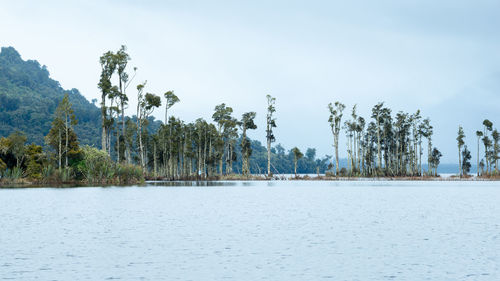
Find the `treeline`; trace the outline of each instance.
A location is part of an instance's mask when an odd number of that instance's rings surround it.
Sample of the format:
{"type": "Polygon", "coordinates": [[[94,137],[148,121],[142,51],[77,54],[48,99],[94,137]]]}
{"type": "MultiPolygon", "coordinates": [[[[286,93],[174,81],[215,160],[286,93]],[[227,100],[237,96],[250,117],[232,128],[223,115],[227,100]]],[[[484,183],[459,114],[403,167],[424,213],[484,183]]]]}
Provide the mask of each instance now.
{"type": "MultiPolygon", "coordinates": [[[[136,86],[138,104],[135,124],[127,121],[124,111],[128,98],[125,92],[135,76],[137,68],[133,68],[133,74],[130,79],[126,69],[130,58],[124,45],[116,53],[108,51],[100,59],[102,71],[100,81],[98,85],[101,90],[102,148],[111,155],[111,139],[115,139],[116,160],[120,163],[124,161],[132,163],[131,153],[134,143],[131,137],[135,131],[137,146],[138,162],[144,171],[150,171],[155,176],[173,179],[196,177],[201,178],[229,175],[239,173],[248,177],[251,173],[251,158],[253,151],[247,132],[258,128],[254,121],[256,112],[246,112],[239,118],[233,116],[233,108],[223,103],[214,107],[213,123],[200,118],[193,122],[187,123],[175,117],[168,117],[169,110],[180,100],[173,91],[168,90],[163,94],[165,111],[165,120],[157,131],[149,132],[143,128],[148,118],[156,108],[162,107],[162,98],[158,95],[146,91],[146,81],[136,86]],[[241,166],[235,166],[240,150],[241,166]]],[[[399,112],[392,118],[392,110],[379,103],[372,110],[371,123],[357,114],[355,105],[352,110],[351,118],[343,122],[343,112],[346,106],[339,102],[329,105],[330,116],[329,120],[334,139],[335,155],[335,164],[328,167],[334,176],[420,176],[424,174],[422,167],[423,139],[427,139],[427,159],[430,168],[424,173],[430,176],[436,176],[441,154],[438,149],[432,146],[432,137],[433,131],[429,119],[423,119],[418,111],[414,114],[399,112]],[[339,139],[342,130],[347,137],[348,167],[341,169],[339,163],[339,139]]],[[[276,110],[274,97],[267,95],[266,134],[267,168],[259,173],[264,173],[269,177],[276,172],[281,173],[276,166],[286,158],[283,152],[273,153],[272,143],[276,140],[273,131],[277,124],[274,114],[276,110]]],[[[288,159],[292,160],[295,174],[300,164],[304,154],[296,147],[290,150],[288,159]]],[[[316,162],[316,171],[323,170],[328,161],[328,157],[316,162]]]]}
{"type": "MultiPolygon", "coordinates": [[[[251,158],[253,150],[247,137],[247,131],[258,128],[254,121],[256,112],[245,112],[240,118],[233,116],[233,108],[223,103],[215,107],[212,117],[213,123],[200,118],[190,124],[174,117],[168,117],[167,113],[180,100],[173,91],[168,90],[164,93],[165,121],[156,132],[144,130],[145,119],[157,108],[162,107],[162,97],[146,91],[146,81],[136,87],[138,104],[135,124],[126,124],[123,109],[128,100],[125,90],[130,83],[126,69],[129,57],[124,46],[117,52],[107,52],[100,59],[102,70],[99,86],[102,93],[101,109],[102,117],[102,147],[111,155],[111,138],[115,138],[117,162],[131,161],[129,152],[133,144],[132,139],[127,138],[126,127],[137,135],[138,161],[144,171],[151,171],[153,175],[173,179],[195,177],[205,178],[239,173],[245,176],[251,175],[251,158]],[[238,149],[240,152],[241,166],[234,166],[238,159],[238,149]],[[117,85],[113,85],[113,81],[117,81],[117,85]]],[[[337,102],[328,106],[330,112],[329,121],[334,140],[335,154],[335,164],[329,165],[330,175],[341,176],[436,176],[442,153],[432,145],[433,128],[428,118],[422,118],[419,111],[413,114],[398,112],[393,116],[391,109],[380,103],[372,108],[371,122],[358,115],[354,105],[349,118],[343,118],[345,105],[337,102]],[[347,167],[341,168],[339,164],[339,141],[342,131],[347,138],[347,150],[348,162],[347,167]],[[422,160],[424,153],[429,164],[427,171],[423,171],[422,160]],[[423,141],[426,140],[427,151],[424,151],[423,141]]],[[[259,171],[270,177],[275,172],[282,172],[275,166],[287,159],[293,163],[293,170],[296,174],[304,155],[297,147],[291,149],[288,157],[284,157],[284,153],[273,151],[271,144],[276,140],[273,131],[277,124],[274,114],[276,110],[274,97],[267,95],[266,134],[267,167],[259,171]]],[[[323,170],[328,161],[327,157],[323,160],[316,161],[316,171],[323,170]]]]}
{"type": "MultiPolygon", "coordinates": [[[[497,177],[500,175],[498,167],[498,163],[500,159],[500,134],[497,129],[493,129],[493,124],[490,120],[486,119],[482,122],[483,127],[482,130],[478,130],[475,135],[477,138],[477,176],[490,177],[497,177]],[[481,143],[483,144],[484,150],[484,154],[480,154],[481,143]]],[[[469,175],[471,167],[471,160],[472,156],[470,151],[465,143],[466,136],[462,126],[459,126],[456,141],[457,139],[459,166],[459,177],[466,177],[469,175]]]]}
{"type": "MultiPolygon", "coordinates": [[[[434,131],[429,118],[423,118],[419,110],[414,113],[395,112],[380,102],[371,109],[371,115],[366,119],[358,114],[356,104],[346,115],[346,106],[340,102],[330,103],[328,120],[333,139],[334,155],[317,158],[315,149],[309,148],[304,152],[295,147],[287,151],[281,144],[271,146],[276,140],[274,129],[278,124],[275,117],[276,99],[268,94],[265,129],[266,145],[248,138],[248,133],[261,125],[255,123],[256,113],[251,111],[235,117],[233,108],[224,103],[214,106],[211,120],[197,119],[192,122],[186,122],[169,114],[181,99],[171,90],[167,90],[161,95],[149,92],[146,81],[132,85],[138,69],[129,67],[130,58],[124,45],[116,52],[108,51],[99,58],[101,72],[98,87],[101,91],[100,112],[100,147],[80,145],[81,134],[77,134],[78,122],[68,92],[60,101],[51,118],[50,128],[44,138],[45,148],[36,144],[26,145],[27,138],[23,133],[15,132],[6,137],[0,139],[0,175],[8,179],[29,178],[47,182],[82,181],[90,183],[120,183],[141,181],[145,178],[192,179],[250,178],[258,174],[271,178],[273,174],[300,173],[314,173],[337,177],[403,177],[436,176],[442,154],[432,143],[434,131]],[[133,117],[125,116],[124,112],[131,96],[137,99],[136,113],[133,117]],[[159,108],[166,110],[163,122],[153,120],[152,113],[159,108]],[[345,138],[347,159],[340,159],[340,138],[345,138]]],[[[492,123],[485,119],[483,131],[477,131],[479,155],[479,140],[483,141],[485,152],[484,158],[478,164],[484,176],[498,173],[498,132],[492,129],[492,123]]],[[[458,140],[460,175],[467,175],[470,169],[470,152],[464,144],[465,135],[460,127],[458,140]]]]}
{"type": "MultiPolygon", "coordinates": [[[[315,149],[309,148],[305,157],[297,157],[297,148],[287,151],[280,145],[271,148],[274,137],[272,130],[276,125],[273,115],[275,98],[268,96],[268,127],[267,131],[268,149],[247,137],[247,131],[256,129],[255,112],[247,112],[239,119],[234,118],[232,108],[221,103],[214,108],[213,123],[201,119],[189,124],[177,118],[168,116],[169,109],[180,101],[173,91],[167,91],[164,95],[165,119],[163,123],[155,120],[150,114],[163,103],[160,97],[146,91],[146,81],[135,87],[133,95],[137,95],[138,103],[135,116],[129,117],[124,115],[130,94],[126,92],[134,78],[137,68],[133,68],[133,75],[127,74],[127,66],[130,59],[123,45],[116,53],[106,52],[99,60],[102,70],[98,86],[101,90],[101,149],[86,145],[80,146],[81,140],[92,139],[96,134],[96,128],[82,132],[82,118],[86,129],[88,116],[82,116],[81,107],[76,108],[71,101],[80,94],[75,90],[64,92],[58,82],[48,78],[48,72],[35,61],[24,62],[13,48],[2,49],[2,58],[9,61],[9,68],[3,68],[0,78],[7,85],[18,85],[1,91],[0,96],[10,115],[19,103],[10,93],[19,92],[22,85],[32,88],[26,95],[38,99],[40,83],[49,85],[46,93],[42,90],[41,101],[45,94],[51,98],[51,103],[55,98],[54,92],[65,93],[47,118],[48,126],[40,143],[38,135],[30,127],[22,126],[28,133],[16,130],[9,134],[3,133],[0,144],[0,176],[3,181],[17,181],[25,179],[38,182],[61,182],[114,183],[137,182],[143,180],[144,176],[173,178],[218,178],[222,175],[242,174],[246,176],[253,174],[289,173],[293,171],[300,173],[324,173],[328,167],[328,157],[316,160],[315,149]]],[[[39,106],[35,103],[31,111],[37,111],[39,106]]],[[[93,120],[97,111],[93,111],[93,120]]]]}
{"type": "Polygon", "coordinates": [[[273,115],[275,111],[275,99],[268,94],[267,122],[266,136],[267,144],[266,155],[267,167],[262,167],[262,148],[258,142],[252,142],[247,136],[248,131],[258,128],[255,122],[256,112],[246,112],[239,118],[233,116],[233,108],[223,103],[215,106],[211,122],[200,118],[192,122],[186,122],[168,114],[173,106],[181,100],[173,91],[167,90],[161,96],[147,91],[147,81],[140,83],[134,89],[138,102],[135,115],[132,119],[123,114],[129,99],[127,92],[137,72],[137,68],[132,68],[132,74],[128,69],[130,57],[126,51],[126,47],[122,46],[117,52],[108,51],[100,57],[101,73],[98,86],[101,91],[101,148],[118,163],[138,164],[147,175],[171,179],[202,178],[211,178],[237,174],[248,176],[257,173],[270,176],[274,173],[287,173],[291,171],[308,172],[324,172],[327,168],[327,158],[319,160],[311,150],[308,158],[297,157],[298,148],[291,149],[287,156],[283,151],[276,152],[271,143],[275,141],[273,130],[276,126],[276,121],[273,115]],[[156,130],[148,130],[149,118],[155,109],[165,107],[165,120],[156,130]]]}
{"type": "Polygon", "coordinates": [[[438,149],[432,146],[433,129],[429,118],[423,118],[419,110],[412,114],[399,111],[393,116],[391,109],[379,103],[373,107],[370,121],[358,115],[356,105],[352,107],[350,116],[344,118],[345,105],[340,102],[328,104],[330,114],[328,119],[333,137],[333,144],[335,151],[335,168],[331,174],[337,176],[362,176],[366,177],[381,176],[437,176],[437,170],[442,154],[438,149]],[[348,164],[346,168],[341,168],[339,164],[339,141],[343,131],[347,139],[346,151],[348,158],[348,164]],[[428,169],[424,171],[422,161],[424,154],[427,159],[428,169]],[[427,145],[427,151],[425,147],[425,141],[427,145]]]}

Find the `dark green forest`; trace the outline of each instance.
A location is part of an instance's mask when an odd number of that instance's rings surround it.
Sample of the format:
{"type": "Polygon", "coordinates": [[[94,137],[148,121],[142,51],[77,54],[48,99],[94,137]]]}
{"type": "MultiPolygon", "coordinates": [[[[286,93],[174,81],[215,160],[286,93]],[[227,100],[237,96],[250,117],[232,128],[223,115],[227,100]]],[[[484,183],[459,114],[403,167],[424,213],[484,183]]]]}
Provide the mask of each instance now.
{"type": "Polygon", "coordinates": [[[64,90],[57,81],[50,79],[46,65],[42,66],[35,60],[24,61],[16,50],[12,47],[2,47],[0,55],[0,136],[6,136],[15,131],[23,131],[27,137],[27,142],[42,145],[51,125],[56,107],[66,93],[67,94],[75,112],[78,124],[75,128],[80,144],[97,145],[100,138],[99,132],[100,124],[100,110],[81,95],[78,89],[64,90]]]}

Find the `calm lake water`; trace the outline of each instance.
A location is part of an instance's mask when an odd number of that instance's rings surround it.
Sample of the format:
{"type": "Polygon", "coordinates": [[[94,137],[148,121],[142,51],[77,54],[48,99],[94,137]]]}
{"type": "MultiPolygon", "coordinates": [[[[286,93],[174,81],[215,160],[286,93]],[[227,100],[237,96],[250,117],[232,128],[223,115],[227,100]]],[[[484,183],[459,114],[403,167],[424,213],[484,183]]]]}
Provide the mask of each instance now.
{"type": "Polygon", "coordinates": [[[296,182],[163,183],[141,187],[0,189],[0,279],[7,280],[315,280],[500,280],[500,182],[407,182],[385,181],[341,182],[296,182]]]}

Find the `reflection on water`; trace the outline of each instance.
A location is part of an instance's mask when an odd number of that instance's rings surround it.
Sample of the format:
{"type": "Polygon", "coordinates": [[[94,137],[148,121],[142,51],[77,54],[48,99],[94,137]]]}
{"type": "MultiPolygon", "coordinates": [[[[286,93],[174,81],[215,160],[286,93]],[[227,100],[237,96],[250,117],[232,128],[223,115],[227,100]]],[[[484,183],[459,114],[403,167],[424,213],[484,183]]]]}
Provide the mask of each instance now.
{"type": "MultiPolygon", "coordinates": [[[[240,182],[232,181],[149,181],[145,182],[149,185],[156,186],[167,186],[169,187],[174,186],[178,187],[195,186],[235,186],[240,184],[240,182]]],[[[245,184],[251,185],[251,182],[246,182],[245,184]]]]}
{"type": "Polygon", "coordinates": [[[180,182],[151,182],[141,187],[0,189],[0,278],[15,280],[253,280],[500,280],[500,185],[494,182],[432,182],[358,181],[354,182],[258,181],[180,182]]]}

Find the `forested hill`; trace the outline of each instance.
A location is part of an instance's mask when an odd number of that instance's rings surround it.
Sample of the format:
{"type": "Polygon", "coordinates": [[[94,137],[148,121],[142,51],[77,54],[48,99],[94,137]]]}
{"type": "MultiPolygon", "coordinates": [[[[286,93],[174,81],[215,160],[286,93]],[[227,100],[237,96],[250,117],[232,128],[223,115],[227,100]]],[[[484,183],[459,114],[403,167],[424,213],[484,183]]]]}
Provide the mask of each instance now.
{"type": "MultiPolygon", "coordinates": [[[[67,92],[78,123],[74,128],[80,144],[86,144],[100,147],[101,130],[100,109],[83,97],[77,89],[66,90],[61,87],[58,81],[51,79],[46,66],[42,66],[35,60],[23,60],[18,52],[12,47],[2,47],[0,54],[0,137],[6,137],[14,131],[20,131],[27,135],[27,142],[41,145],[45,145],[44,138],[50,129],[56,107],[67,92]]],[[[291,173],[293,169],[293,155],[290,151],[287,155],[281,146],[277,146],[277,150],[273,148],[273,171],[279,173],[291,173]]],[[[254,153],[251,157],[251,172],[256,173],[262,173],[266,170],[267,160],[266,148],[257,141],[250,141],[254,153]]],[[[327,159],[317,159],[309,153],[309,157],[298,160],[298,173],[315,173],[318,166],[321,172],[325,171],[327,164],[327,159]]],[[[154,121],[154,117],[149,117],[148,132],[156,132],[162,122],[154,121]]],[[[241,166],[241,154],[239,150],[238,160],[235,164],[235,171],[241,166]]]]}
{"type": "Polygon", "coordinates": [[[81,144],[98,145],[100,138],[100,110],[79,93],[78,89],[64,90],[57,81],[51,79],[46,66],[42,66],[35,60],[24,61],[16,50],[12,47],[2,47],[0,54],[0,136],[7,136],[16,130],[24,132],[28,138],[28,143],[44,144],[44,137],[49,131],[55,110],[65,93],[69,95],[78,123],[74,128],[81,144]]]}

